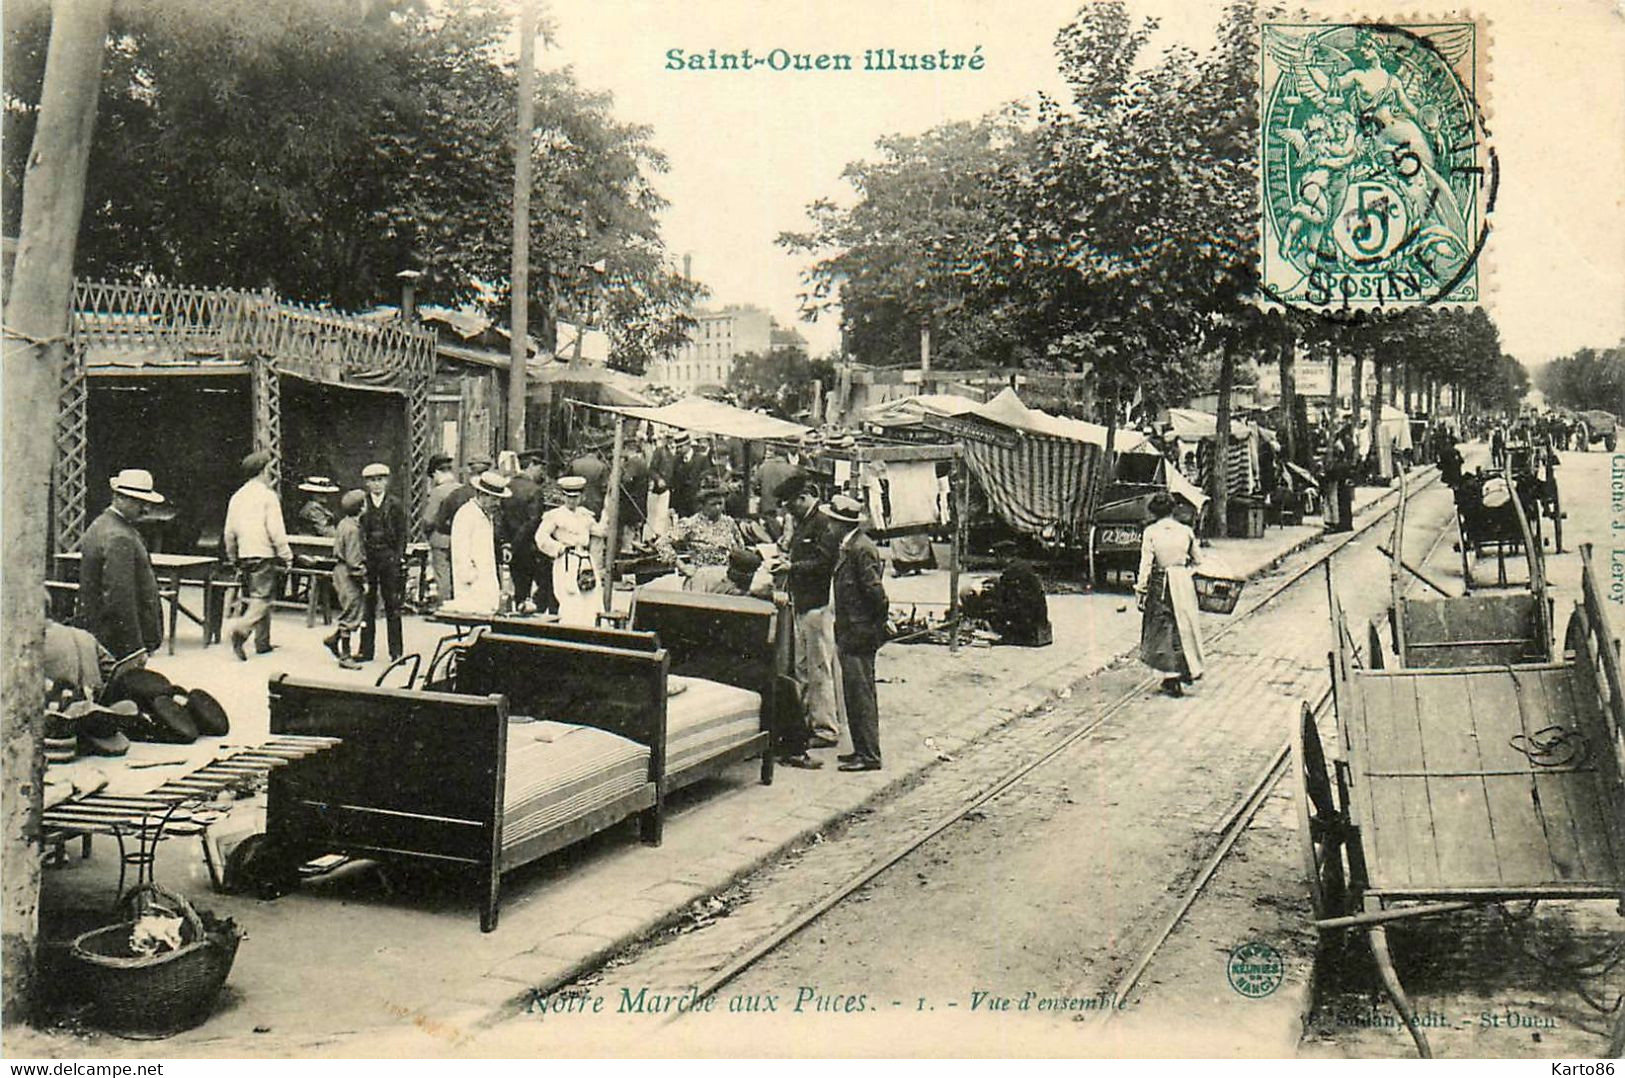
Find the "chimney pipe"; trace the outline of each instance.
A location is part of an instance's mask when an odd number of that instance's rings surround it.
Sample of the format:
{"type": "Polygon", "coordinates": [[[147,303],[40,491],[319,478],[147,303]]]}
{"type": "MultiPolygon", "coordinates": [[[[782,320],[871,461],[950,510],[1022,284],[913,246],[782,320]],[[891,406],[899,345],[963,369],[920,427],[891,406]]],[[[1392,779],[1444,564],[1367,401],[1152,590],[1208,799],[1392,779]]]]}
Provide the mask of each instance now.
{"type": "Polygon", "coordinates": [[[397,278],[401,283],[401,320],[409,324],[416,320],[415,291],[417,281],[422,275],[420,271],[414,270],[403,270],[396,274],[397,278]]]}

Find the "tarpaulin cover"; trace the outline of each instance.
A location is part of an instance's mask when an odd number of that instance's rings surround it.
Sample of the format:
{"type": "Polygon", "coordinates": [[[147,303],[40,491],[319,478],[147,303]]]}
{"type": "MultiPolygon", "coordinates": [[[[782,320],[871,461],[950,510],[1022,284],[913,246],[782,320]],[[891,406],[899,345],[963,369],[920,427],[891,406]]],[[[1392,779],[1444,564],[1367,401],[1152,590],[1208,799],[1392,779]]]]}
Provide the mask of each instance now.
{"type": "Polygon", "coordinates": [[[795,423],[702,398],[688,397],[662,407],[609,407],[604,409],[630,417],[694,432],[751,440],[801,437],[810,429],[795,423]]]}

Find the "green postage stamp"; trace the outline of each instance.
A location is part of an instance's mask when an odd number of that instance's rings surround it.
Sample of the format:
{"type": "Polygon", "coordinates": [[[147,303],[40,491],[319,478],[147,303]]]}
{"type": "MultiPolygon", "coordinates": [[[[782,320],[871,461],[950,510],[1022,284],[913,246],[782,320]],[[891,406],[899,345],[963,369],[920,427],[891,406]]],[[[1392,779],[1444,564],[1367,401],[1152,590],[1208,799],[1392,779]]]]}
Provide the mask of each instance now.
{"type": "Polygon", "coordinates": [[[1261,164],[1260,270],[1264,294],[1281,304],[1329,313],[1435,304],[1475,304],[1481,300],[1480,258],[1488,238],[1498,174],[1478,96],[1480,27],[1471,22],[1410,24],[1263,24],[1259,115],[1261,164]]]}

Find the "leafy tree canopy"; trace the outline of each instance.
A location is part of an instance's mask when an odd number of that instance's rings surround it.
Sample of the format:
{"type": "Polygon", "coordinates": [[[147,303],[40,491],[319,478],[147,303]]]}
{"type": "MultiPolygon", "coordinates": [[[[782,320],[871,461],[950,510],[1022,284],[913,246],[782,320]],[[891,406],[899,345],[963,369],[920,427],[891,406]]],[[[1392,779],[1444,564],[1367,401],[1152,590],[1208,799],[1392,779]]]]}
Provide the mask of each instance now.
{"type": "Polygon", "coordinates": [[[801,348],[791,347],[764,355],[749,353],[735,360],[728,382],[728,389],[733,392],[740,406],[752,409],[765,407],[774,415],[788,419],[812,408],[815,382],[827,390],[834,385],[837,373],[831,359],[812,360],[801,348]]]}
{"type": "MultiPolygon", "coordinates": [[[[292,298],[356,309],[392,299],[399,269],[420,268],[424,297],[450,305],[478,299],[505,305],[509,264],[516,73],[502,50],[512,24],[497,0],[213,0],[203,5],[164,0],[126,0],[117,6],[108,44],[79,251],[79,273],[88,276],[150,275],[190,283],[276,290],[292,298]]],[[[596,314],[610,327],[615,364],[632,370],[681,343],[695,287],[668,268],[657,222],[664,203],[650,180],[667,166],[646,128],[616,121],[608,95],[587,90],[567,68],[537,73],[532,210],[532,323],[551,344],[555,318],[596,314]]],[[[7,228],[15,230],[24,159],[31,141],[48,35],[48,6],[39,2],[8,7],[4,173],[7,228]]]]}

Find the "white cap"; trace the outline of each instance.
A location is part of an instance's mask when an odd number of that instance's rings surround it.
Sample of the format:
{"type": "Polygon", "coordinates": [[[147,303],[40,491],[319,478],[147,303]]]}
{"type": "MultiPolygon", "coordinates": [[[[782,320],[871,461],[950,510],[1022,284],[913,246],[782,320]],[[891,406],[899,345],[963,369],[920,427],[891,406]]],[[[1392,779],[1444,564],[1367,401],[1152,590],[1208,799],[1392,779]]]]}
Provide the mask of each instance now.
{"type": "Polygon", "coordinates": [[[364,467],[361,474],[363,478],[384,477],[388,477],[391,473],[389,467],[382,463],[371,463],[364,467]]]}
{"type": "Polygon", "coordinates": [[[567,493],[581,493],[587,485],[587,481],[584,477],[573,475],[569,475],[558,478],[557,484],[561,490],[567,493]]]}

